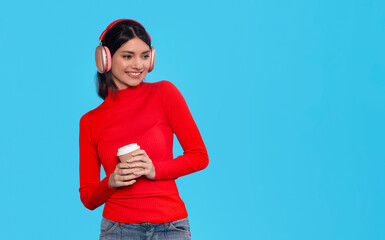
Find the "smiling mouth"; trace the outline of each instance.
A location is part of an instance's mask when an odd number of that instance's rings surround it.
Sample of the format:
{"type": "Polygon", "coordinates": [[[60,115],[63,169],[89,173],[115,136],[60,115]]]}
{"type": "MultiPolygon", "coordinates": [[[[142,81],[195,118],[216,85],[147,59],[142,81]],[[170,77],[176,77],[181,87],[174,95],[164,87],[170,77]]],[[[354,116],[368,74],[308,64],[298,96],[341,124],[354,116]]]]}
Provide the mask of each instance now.
{"type": "Polygon", "coordinates": [[[141,76],[142,72],[125,72],[131,77],[137,78],[141,76]]]}

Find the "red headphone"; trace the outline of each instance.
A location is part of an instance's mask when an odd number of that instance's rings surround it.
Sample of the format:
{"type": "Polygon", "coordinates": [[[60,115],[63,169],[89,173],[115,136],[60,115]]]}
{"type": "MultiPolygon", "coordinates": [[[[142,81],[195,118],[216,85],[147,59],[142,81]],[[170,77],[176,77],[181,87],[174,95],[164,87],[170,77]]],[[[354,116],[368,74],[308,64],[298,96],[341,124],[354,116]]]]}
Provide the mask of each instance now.
{"type": "MultiPolygon", "coordinates": [[[[120,19],[113,22],[104,30],[99,39],[99,44],[96,49],[95,52],[95,58],[96,66],[97,68],[100,73],[105,73],[111,70],[111,55],[110,51],[107,46],[102,46],[101,44],[103,39],[105,35],[113,26],[119,22],[124,21],[129,21],[134,22],[138,24],[144,28],[140,23],[134,20],[130,19],[120,19]]],[[[153,70],[155,61],[155,51],[154,47],[151,46],[150,59],[150,66],[148,72],[150,72],[153,70]]],[[[151,42],[151,38],[150,35],[146,32],[151,42]]]]}

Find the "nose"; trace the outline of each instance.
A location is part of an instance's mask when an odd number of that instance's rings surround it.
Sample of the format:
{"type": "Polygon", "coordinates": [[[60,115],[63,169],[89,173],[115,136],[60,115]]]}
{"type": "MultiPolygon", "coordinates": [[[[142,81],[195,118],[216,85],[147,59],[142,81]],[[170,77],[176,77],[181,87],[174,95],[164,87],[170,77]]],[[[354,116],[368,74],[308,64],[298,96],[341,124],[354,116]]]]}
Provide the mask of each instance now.
{"type": "Polygon", "coordinates": [[[142,68],[141,60],[138,58],[134,58],[132,64],[132,68],[139,70],[143,69],[142,68]]]}

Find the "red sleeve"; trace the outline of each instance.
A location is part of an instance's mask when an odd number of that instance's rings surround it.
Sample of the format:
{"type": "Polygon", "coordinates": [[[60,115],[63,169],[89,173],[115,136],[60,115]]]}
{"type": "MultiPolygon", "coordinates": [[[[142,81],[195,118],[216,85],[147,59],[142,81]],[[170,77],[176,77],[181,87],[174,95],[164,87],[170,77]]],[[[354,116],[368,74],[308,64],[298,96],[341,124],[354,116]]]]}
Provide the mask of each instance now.
{"type": "Polygon", "coordinates": [[[85,114],[80,120],[79,143],[79,164],[80,182],[80,186],[79,191],[81,200],[85,207],[91,210],[95,209],[106,202],[108,199],[114,192],[117,188],[110,188],[108,185],[108,176],[101,181],[100,180],[100,167],[101,165],[97,153],[96,146],[92,140],[90,128],[91,128],[90,124],[87,119],[85,114]]]}
{"type": "Polygon", "coordinates": [[[186,102],[179,90],[170,82],[166,81],[162,81],[161,89],[160,93],[162,102],[168,122],[176,136],[184,151],[183,155],[179,156],[174,159],[170,159],[154,163],[155,169],[155,180],[164,179],[174,179],[204,169],[208,164],[209,160],[207,151],[197,126],[189,110],[186,102]]]}

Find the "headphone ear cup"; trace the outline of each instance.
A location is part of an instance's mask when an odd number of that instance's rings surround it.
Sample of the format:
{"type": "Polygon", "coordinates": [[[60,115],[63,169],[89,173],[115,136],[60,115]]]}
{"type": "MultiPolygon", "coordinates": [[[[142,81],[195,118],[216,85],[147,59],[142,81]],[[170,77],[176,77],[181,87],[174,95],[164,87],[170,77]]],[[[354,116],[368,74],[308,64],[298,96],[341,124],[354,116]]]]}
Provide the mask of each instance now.
{"type": "Polygon", "coordinates": [[[148,72],[151,72],[153,70],[155,62],[156,54],[156,52],[154,47],[151,47],[151,53],[150,66],[148,72]]]}
{"type": "Polygon", "coordinates": [[[99,45],[96,49],[95,52],[95,60],[96,66],[99,72],[101,73],[105,73],[111,70],[111,55],[109,50],[108,47],[99,45]]]}
{"type": "Polygon", "coordinates": [[[106,52],[107,66],[107,68],[106,72],[109,72],[111,70],[112,64],[111,54],[109,49],[107,48],[109,47],[103,46],[106,52]]]}

